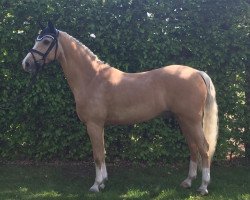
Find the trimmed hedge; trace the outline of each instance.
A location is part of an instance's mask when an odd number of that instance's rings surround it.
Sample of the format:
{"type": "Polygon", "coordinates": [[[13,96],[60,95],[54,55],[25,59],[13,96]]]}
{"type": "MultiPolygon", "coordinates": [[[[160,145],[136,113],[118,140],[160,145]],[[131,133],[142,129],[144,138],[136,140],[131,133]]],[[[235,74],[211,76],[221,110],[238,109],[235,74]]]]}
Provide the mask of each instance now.
{"type": "MultiPolygon", "coordinates": [[[[0,109],[0,152],[1,160],[18,160],[22,159],[41,160],[87,160],[91,158],[91,146],[85,128],[78,119],[75,110],[73,97],[61,70],[59,66],[55,64],[48,65],[39,76],[37,82],[21,99],[17,98],[20,93],[25,90],[29,82],[29,75],[22,70],[21,63],[28,50],[32,47],[39,28],[36,21],[41,20],[45,23],[49,19],[53,21],[59,30],[64,30],[81,41],[103,60],[111,65],[128,72],[135,72],[147,70],[171,64],[182,64],[191,66],[198,69],[207,71],[212,78],[216,87],[219,107],[220,127],[217,151],[215,155],[216,159],[224,159],[230,152],[236,155],[244,155],[244,150],[238,146],[249,143],[249,107],[247,103],[246,96],[250,81],[247,82],[247,71],[249,74],[249,2],[242,0],[199,0],[158,1],[148,0],[140,1],[110,0],[58,1],[48,0],[40,1],[36,0],[10,1],[1,0],[0,13],[0,105],[11,105],[11,110],[0,109]],[[95,38],[91,37],[95,33],[95,38]]],[[[187,146],[176,122],[171,118],[157,118],[149,122],[127,126],[110,126],[105,129],[107,160],[122,159],[136,162],[145,161],[152,164],[156,161],[168,162],[179,159],[183,160],[188,158],[189,154],[187,146]]]]}

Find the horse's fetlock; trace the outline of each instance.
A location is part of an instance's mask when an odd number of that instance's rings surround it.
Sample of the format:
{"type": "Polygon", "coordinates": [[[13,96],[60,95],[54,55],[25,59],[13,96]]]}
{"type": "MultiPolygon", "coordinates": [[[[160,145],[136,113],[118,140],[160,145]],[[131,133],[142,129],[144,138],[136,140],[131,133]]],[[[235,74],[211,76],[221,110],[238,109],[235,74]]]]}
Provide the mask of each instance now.
{"type": "Polygon", "coordinates": [[[196,176],[188,176],[188,178],[191,182],[192,181],[196,179],[196,176]]]}
{"type": "Polygon", "coordinates": [[[192,184],[192,180],[188,178],[186,179],[181,183],[181,187],[186,188],[190,188],[192,184]]]}

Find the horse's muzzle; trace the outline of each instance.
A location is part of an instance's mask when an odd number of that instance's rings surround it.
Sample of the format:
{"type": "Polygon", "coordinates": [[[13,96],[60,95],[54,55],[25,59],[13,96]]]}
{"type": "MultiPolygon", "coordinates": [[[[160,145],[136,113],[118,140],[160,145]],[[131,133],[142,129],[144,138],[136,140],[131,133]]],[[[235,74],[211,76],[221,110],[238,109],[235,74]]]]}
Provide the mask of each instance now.
{"type": "Polygon", "coordinates": [[[25,60],[27,61],[24,60],[22,64],[24,70],[29,73],[34,74],[36,73],[40,65],[40,63],[36,63],[29,61],[25,60]]]}

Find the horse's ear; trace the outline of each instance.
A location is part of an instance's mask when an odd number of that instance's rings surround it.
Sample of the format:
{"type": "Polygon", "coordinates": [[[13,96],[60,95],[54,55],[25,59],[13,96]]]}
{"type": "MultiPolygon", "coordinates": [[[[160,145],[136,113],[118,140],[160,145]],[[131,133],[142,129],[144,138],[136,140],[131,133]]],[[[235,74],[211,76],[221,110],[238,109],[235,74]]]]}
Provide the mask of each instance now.
{"type": "Polygon", "coordinates": [[[50,31],[50,32],[55,33],[56,33],[56,30],[52,22],[49,20],[48,23],[48,27],[50,31]]]}

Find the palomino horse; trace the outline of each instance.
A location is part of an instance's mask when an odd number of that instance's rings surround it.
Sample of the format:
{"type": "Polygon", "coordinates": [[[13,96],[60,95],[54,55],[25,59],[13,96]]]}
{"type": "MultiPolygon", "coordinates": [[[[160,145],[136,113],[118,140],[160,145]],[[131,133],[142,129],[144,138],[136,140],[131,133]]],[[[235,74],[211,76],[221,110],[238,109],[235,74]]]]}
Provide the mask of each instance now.
{"type": "Polygon", "coordinates": [[[65,32],[58,31],[50,21],[47,27],[42,30],[38,36],[34,46],[24,59],[22,63],[24,70],[34,73],[46,64],[56,59],[61,65],[69,85],[73,93],[76,104],[76,110],[80,120],[86,124],[88,134],[92,144],[96,173],[94,185],[90,189],[90,191],[97,192],[105,187],[104,183],[107,178],[107,174],[105,162],[104,137],[104,125],[109,124],[131,124],[146,121],[164,112],[169,111],[175,114],[189,147],[191,153],[188,177],[180,185],[185,188],[191,187],[192,180],[196,177],[197,173],[198,154],[201,158],[202,170],[202,183],[198,190],[202,194],[208,194],[207,186],[210,180],[210,170],[211,160],[215,149],[217,138],[217,107],[215,95],[215,88],[209,76],[205,73],[186,66],[174,65],[140,73],[125,73],[102,62],[84,45],[74,38],[65,32]]]}

